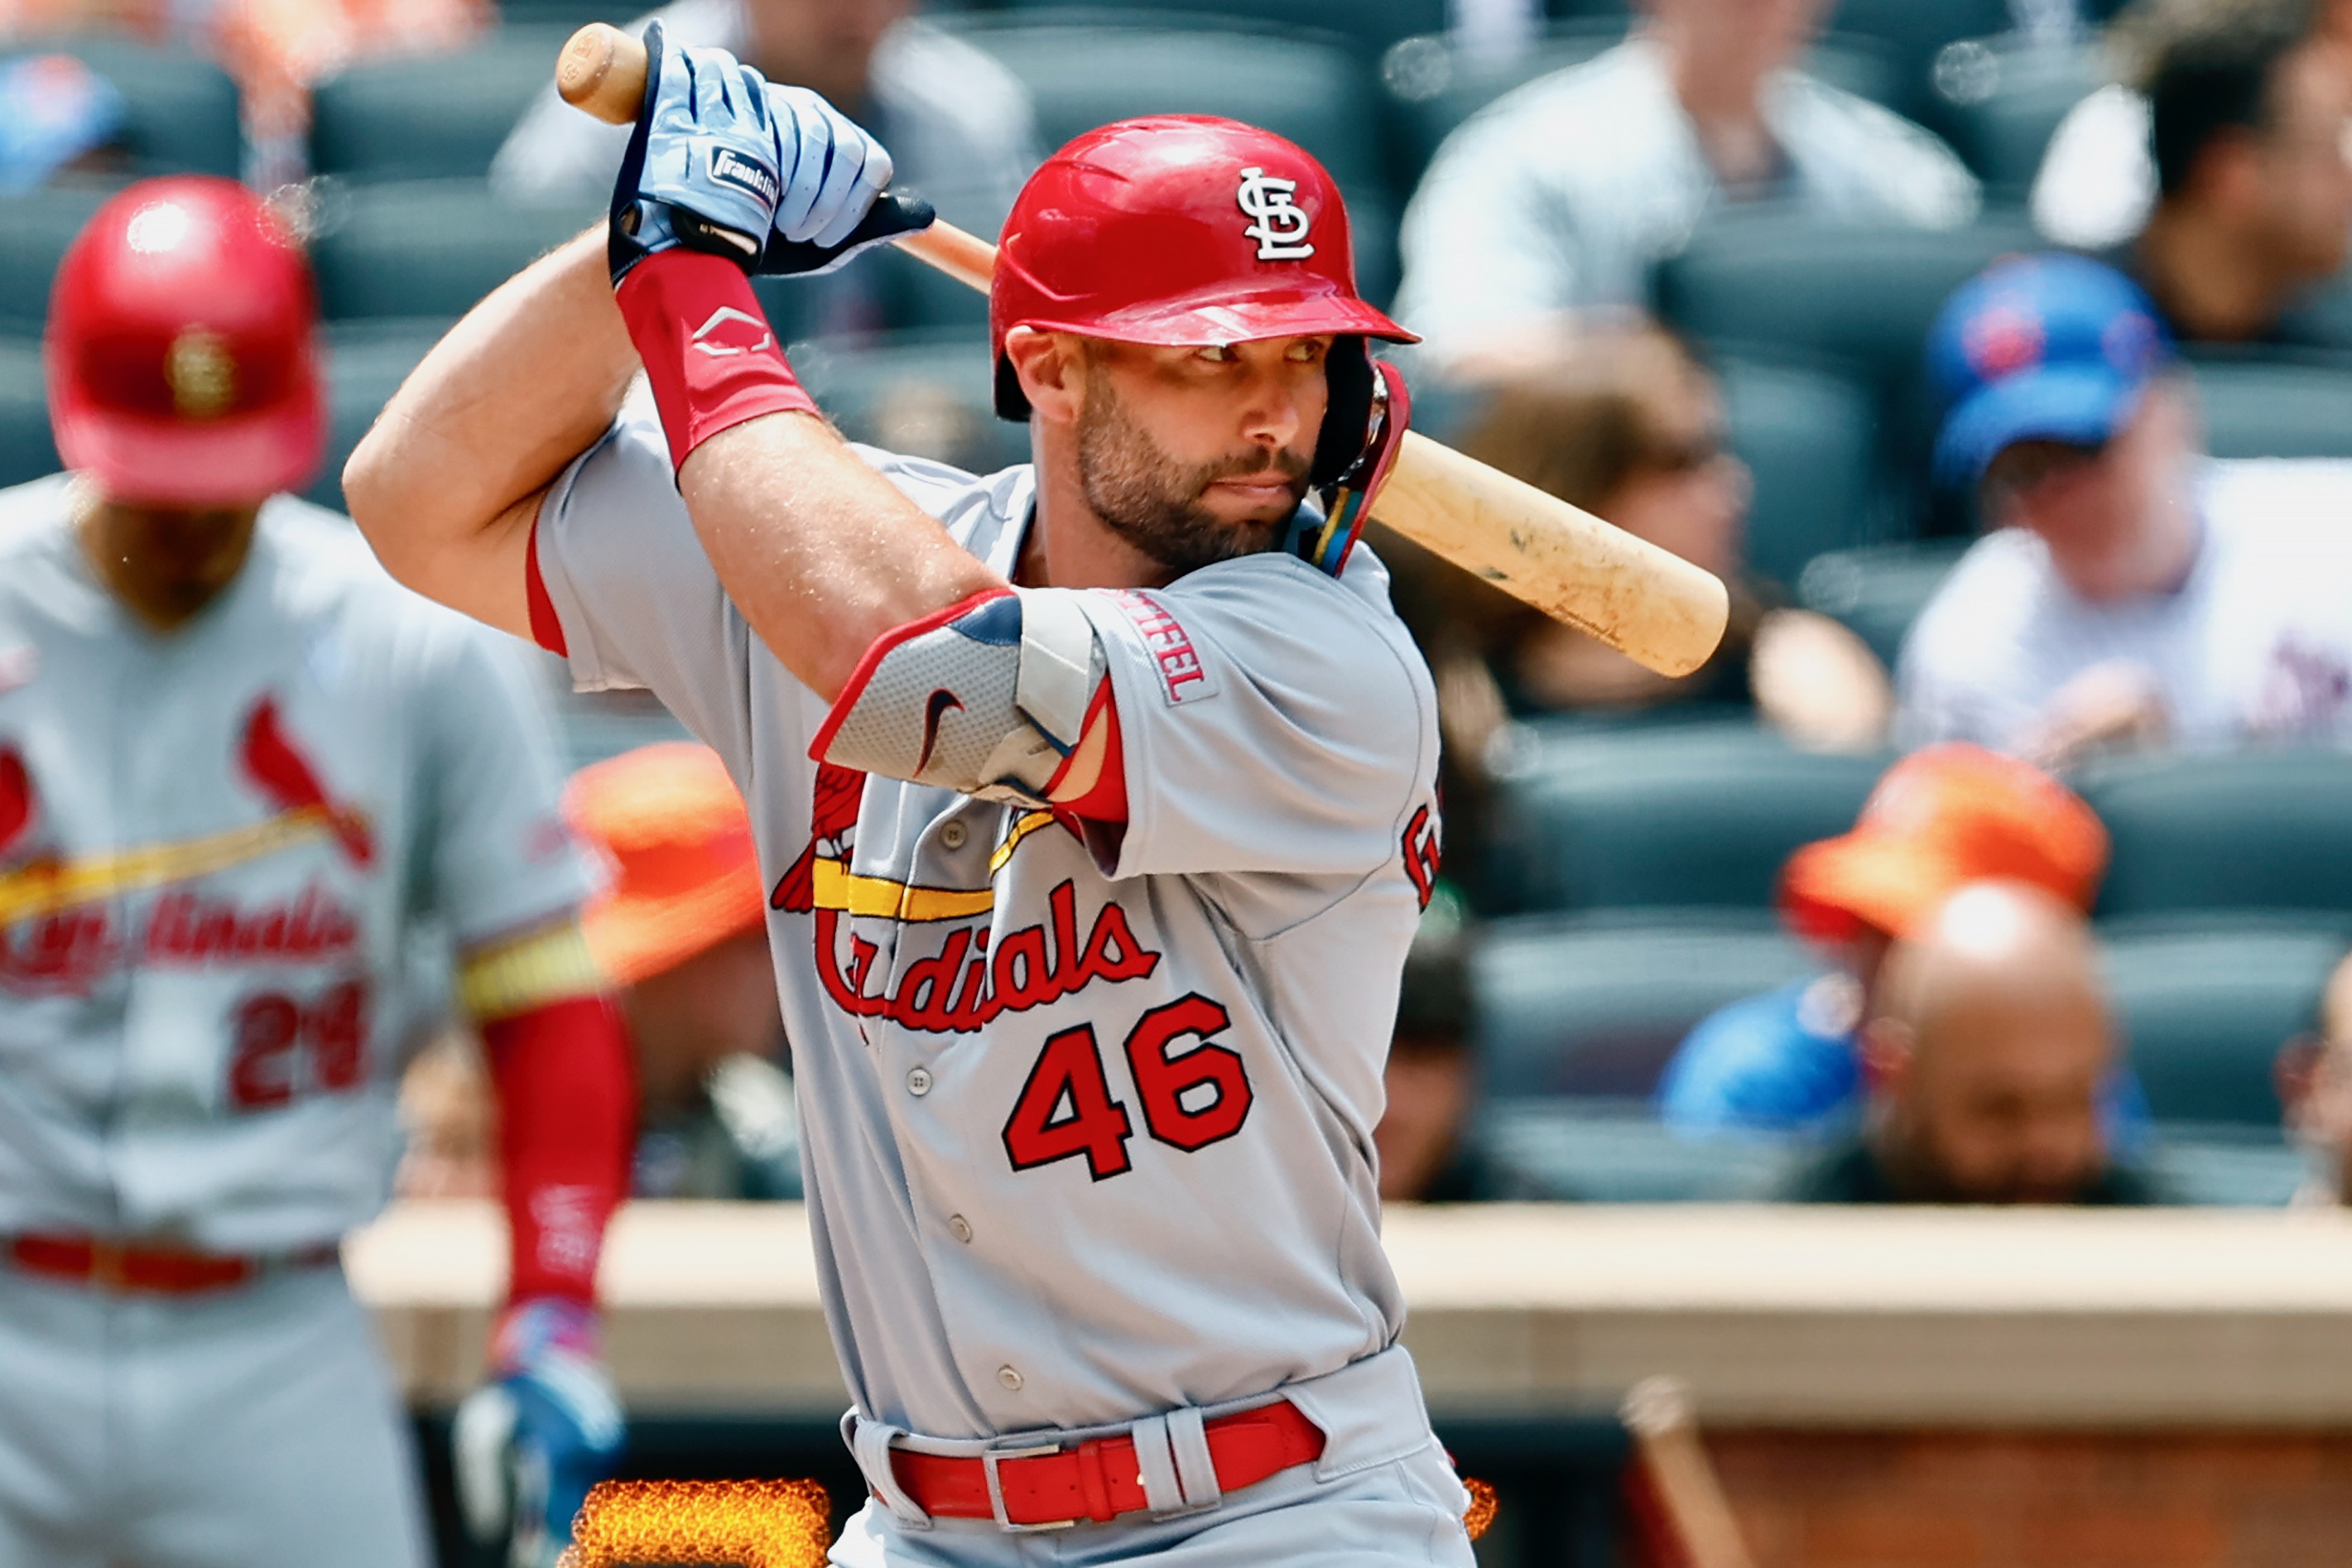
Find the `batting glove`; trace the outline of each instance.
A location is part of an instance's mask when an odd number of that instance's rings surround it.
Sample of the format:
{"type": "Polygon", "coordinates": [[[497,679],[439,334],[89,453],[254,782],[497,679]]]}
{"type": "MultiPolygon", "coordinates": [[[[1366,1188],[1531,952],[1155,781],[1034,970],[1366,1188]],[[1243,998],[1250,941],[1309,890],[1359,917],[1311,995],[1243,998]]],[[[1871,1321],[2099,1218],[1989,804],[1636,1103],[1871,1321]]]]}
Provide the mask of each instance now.
{"type": "Polygon", "coordinates": [[[611,211],[608,258],[614,283],[645,257],[681,245],[729,257],[748,268],[764,248],[783,189],[766,79],[718,48],[671,48],[658,21],[645,29],[648,60],[645,98],[617,178],[611,211]]]}
{"type": "Polygon", "coordinates": [[[549,1568],[571,1541],[572,1525],[591,1487],[612,1474],[624,1444],[625,1428],[615,1390],[599,1355],[595,1310],[569,1300],[543,1297],[513,1303],[501,1317],[491,1342],[493,1380],[463,1401],[453,1424],[454,1468],[460,1507],[470,1533],[483,1542],[509,1540],[509,1568],[549,1568]]]}

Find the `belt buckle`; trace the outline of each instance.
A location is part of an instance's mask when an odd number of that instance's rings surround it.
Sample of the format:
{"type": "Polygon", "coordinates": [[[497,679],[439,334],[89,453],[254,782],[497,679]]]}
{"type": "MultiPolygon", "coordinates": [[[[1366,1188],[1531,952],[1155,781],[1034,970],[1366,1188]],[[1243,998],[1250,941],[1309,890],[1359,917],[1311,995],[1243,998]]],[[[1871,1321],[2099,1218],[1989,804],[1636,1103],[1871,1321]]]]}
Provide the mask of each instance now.
{"type": "Polygon", "coordinates": [[[980,1456],[983,1468],[987,1493],[994,1523],[1007,1533],[1043,1533],[1071,1528],[1079,1522],[1076,1518],[1034,1523],[1021,1523],[1011,1521],[1007,1514],[998,1466],[1002,1460],[1052,1457],[1066,1451],[1060,1443],[1014,1449],[984,1448],[980,1456]]]}

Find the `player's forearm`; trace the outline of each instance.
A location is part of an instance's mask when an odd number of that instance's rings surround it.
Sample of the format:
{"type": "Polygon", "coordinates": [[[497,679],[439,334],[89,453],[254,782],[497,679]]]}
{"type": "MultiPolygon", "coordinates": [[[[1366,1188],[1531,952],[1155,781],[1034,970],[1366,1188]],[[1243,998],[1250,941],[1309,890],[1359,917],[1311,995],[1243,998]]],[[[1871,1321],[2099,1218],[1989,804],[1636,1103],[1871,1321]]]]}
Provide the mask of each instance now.
{"type": "Polygon", "coordinates": [[[953,543],[941,527],[855,455],[821,420],[802,414],[776,414],[733,426],[697,447],[679,471],[680,489],[704,547],[730,597],[779,661],[827,701],[838,694],[868,647],[882,633],[1005,583],[999,574],[953,543]]]}
{"type": "Polygon", "coordinates": [[[485,299],[440,342],[396,393],[346,466],[343,483],[352,515],[389,569],[418,590],[478,615],[482,607],[459,600],[479,592],[486,545],[499,533],[527,532],[538,496],[572,459],[603,436],[638,363],[610,293],[601,226],[540,260],[485,299]]]}

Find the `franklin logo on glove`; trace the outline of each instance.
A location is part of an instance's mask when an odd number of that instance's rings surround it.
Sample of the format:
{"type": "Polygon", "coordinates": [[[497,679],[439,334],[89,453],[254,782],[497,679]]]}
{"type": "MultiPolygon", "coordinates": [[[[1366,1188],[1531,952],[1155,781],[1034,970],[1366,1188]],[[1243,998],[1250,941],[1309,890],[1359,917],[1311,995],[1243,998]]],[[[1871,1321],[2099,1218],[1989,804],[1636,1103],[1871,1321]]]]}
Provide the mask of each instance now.
{"type": "Polygon", "coordinates": [[[772,207],[781,199],[781,186],[775,174],[759,163],[744,157],[727,146],[713,144],[709,150],[709,178],[746,192],[772,207]]]}

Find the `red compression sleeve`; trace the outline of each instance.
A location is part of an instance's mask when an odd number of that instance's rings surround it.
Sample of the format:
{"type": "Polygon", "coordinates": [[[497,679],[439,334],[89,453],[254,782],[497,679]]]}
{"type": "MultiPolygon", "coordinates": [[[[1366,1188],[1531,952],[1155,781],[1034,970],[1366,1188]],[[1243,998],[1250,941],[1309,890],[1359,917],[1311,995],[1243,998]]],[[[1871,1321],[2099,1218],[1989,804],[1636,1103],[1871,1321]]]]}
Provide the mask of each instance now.
{"type": "Polygon", "coordinates": [[[620,283],[615,298],[650,381],[676,468],[698,445],[730,427],[763,415],[790,411],[816,413],[815,403],[796,381],[746,277],[731,261],[677,247],[638,261],[620,283]]]}
{"type": "Polygon", "coordinates": [[[596,1267],[606,1220],[626,1192],[633,1152],[635,1093],[635,1074],[625,1029],[616,1008],[604,996],[573,996],[484,1023],[481,1027],[500,1105],[502,1191],[511,1230],[511,1300],[553,1295],[593,1304],[596,1267]]]}

